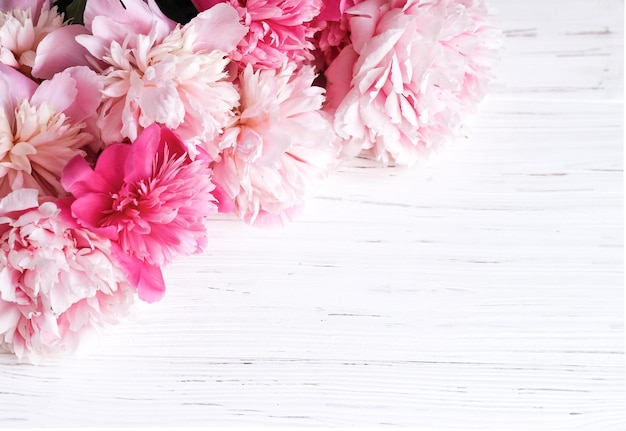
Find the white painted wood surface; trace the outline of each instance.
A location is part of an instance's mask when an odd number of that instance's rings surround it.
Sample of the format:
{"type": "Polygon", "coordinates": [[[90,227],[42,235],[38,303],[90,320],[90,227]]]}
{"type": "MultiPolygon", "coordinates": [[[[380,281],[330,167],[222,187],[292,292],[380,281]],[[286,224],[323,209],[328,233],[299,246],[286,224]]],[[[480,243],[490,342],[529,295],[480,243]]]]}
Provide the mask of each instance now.
{"type": "Polygon", "coordinates": [[[233,220],[215,219],[209,250],[203,255],[179,262],[167,271],[168,293],[162,303],[141,307],[135,319],[108,332],[98,352],[86,358],[53,360],[37,367],[16,364],[10,356],[0,355],[0,428],[30,426],[243,426],[252,425],[363,426],[396,425],[417,427],[625,430],[623,219],[623,2],[619,0],[492,1],[507,36],[498,78],[470,137],[433,163],[418,170],[377,169],[358,162],[333,176],[312,200],[301,220],[282,231],[257,230],[233,220]]]}

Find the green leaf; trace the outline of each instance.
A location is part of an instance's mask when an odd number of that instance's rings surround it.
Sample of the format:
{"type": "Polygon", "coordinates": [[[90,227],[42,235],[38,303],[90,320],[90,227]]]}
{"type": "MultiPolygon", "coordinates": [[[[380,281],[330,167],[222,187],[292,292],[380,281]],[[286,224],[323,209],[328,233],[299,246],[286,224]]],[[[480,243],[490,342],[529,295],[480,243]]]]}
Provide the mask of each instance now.
{"type": "Polygon", "coordinates": [[[72,19],[72,24],[83,24],[83,16],[87,0],[74,0],[66,7],[65,16],[66,19],[72,19]]]}

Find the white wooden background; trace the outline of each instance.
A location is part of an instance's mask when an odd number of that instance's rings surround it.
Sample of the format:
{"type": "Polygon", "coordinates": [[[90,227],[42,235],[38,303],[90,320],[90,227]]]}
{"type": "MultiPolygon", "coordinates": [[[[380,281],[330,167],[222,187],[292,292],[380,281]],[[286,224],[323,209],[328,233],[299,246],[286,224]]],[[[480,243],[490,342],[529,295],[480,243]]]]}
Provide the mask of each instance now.
{"type": "Polygon", "coordinates": [[[301,220],[282,231],[257,230],[233,220],[217,219],[212,225],[212,242],[206,254],[179,262],[167,271],[168,294],[160,304],[142,307],[134,320],[108,331],[98,352],[84,359],[54,360],[39,366],[17,365],[11,356],[0,355],[0,428],[29,426],[194,425],[399,426],[496,429],[527,428],[625,430],[623,211],[623,2],[619,0],[491,0],[507,36],[499,76],[470,137],[430,165],[416,171],[370,168],[359,162],[333,176],[311,202],[301,220]]]}

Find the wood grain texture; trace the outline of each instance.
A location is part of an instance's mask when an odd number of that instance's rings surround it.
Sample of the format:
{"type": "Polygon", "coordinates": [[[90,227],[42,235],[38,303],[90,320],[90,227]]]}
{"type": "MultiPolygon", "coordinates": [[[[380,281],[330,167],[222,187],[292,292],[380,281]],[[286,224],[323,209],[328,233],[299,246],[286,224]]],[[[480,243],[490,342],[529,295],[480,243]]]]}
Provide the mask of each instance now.
{"type": "Polygon", "coordinates": [[[0,354],[0,428],[30,426],[186,425],[345,426],[393,425],[419,427],[625,430],[623,220],[623,1],[521,1],[491,0],[507,36],[499,75],[469,138],[418,170],[376,168],[363,161],[354,162],[324,183],[300,220],[283,230],[258,230],[219,216],[210,224],[212,240],[205,254],[175,263],[167,272],[168,294],[161,303],[140,307],[134,320],[109,330],[97,353],[83,359],[61,358],[36,367],[19,365],[9,356],[0,354]]]}

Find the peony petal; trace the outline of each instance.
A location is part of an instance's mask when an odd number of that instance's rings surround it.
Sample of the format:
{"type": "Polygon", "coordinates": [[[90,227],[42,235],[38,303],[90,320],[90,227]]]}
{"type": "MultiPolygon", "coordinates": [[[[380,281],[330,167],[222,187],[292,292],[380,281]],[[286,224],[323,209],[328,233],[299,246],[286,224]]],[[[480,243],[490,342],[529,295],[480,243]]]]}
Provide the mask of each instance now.
{"type": "Polygon", "coordinates": [[[113,240],[117,239],[117,233],[115,228],[111,226],[101,227],[103,214],[112,207],[112,200],[110,196],[100,193],[86,193],[74,201],[71,206],[71,213],[80,225],[97,232],[101,235],[113,240]]]}
{"type": "Polygon", "coordinates": [[[358,59],[358,55],[352,46],[346,46],[329,66],[327,70],[324,72],[327,80],[326,93],[326,107],[332,110],[336,109],[348,93],[350,91],[353,74],[354,65],[358,59]]]}
{"type": "MultiPolygon", "coordinates": [[[[110,41],[88,34],[80,34],[75,37],[76,43],[87,51],[94,59],[102,59],[107,53],[110,43],[110,41]]],[[[95,32],[101,25],[105,28],[110,27],[106,25],[110,22],[105,17],[97,16],[92,24],[92,31],[95,32]],[[99,24],[103,22],[105,24],[99,24]]],[[[106,63],[102,63],[103,69],[104,69],[106,63]]]]}
{"type": "Polygon", "coordinates": [[[165,291],[165,284],[160,266],[150,265],[138,259],[123,252],[118,246],[113,246],[114,255],[120,264],[124,271],[130,284],[134,286],[137,290],[139,298],[144,301],[150,303],[158,301],[163,298],[165,291]]]}
{"type": "Polygon", "coordinates": [[[11,67],[0,63],[0,107],[5,108],[6,111],[11,112],[15,109],[17,102],[29,99],[33,94],[37,88],[37,84],[30,79],[11,67]]]}
{"type": "Polygon", "coordinates": [[[94,115],[101,101],[102,81],[96,73],[87,67],[81,66],[66,69],[65,73],[69,74],[73,78],[77,92],[73,102],[64,110],[65,114],[72,118],[73,122],[81,122],[94,115]]]}
{"type": "Polygon", "coordinates": [[[43,81],[32,96],[31,102],[35,104],[50,103],[59,111],[63,111],[72,105],[77,95],[76,80],[68,73],[63,72],[55,75],[52,79],[43,81]]]}
{"type": "Polygon", "coordinates": [[[144,264],[140,269],[138,276],[137,290],[139,298],[144,301],[150,303],[158,301],[162,299],[165,293],[165,284],[160,266],[144,264]]]}
{"type": "MultiPolygon", "coordinates": [[[[89,0],[84,11],[84,22],[87,29],[91,32],[93,23],[96,17],[107,17],[116,22],[125,26],[134,33],[148,34],[154,26],[159,36],[163,38],[176,26],[175,22],[166,17],[161,13],[155,13],[159,10],[153,0],[150,0],[148,4],[141,0],[124,0],[123,4],[120,0],[89,0]]],[[[110,32],[110,40],[124,39],[124,34],[110,32]]]]}
{"type": "Polygon", "coordinates": [[[341,7],[343,3],[345,5],[346,0],[325,0],[322,10],[317,18],[326,21],[340,21],[343,11],[341,7]]]}
{"type": "MultiPolygon", "coordinates": [[[[404,29],[388,30],[383,34],[377,36],[368,41],[367,49],[366,52],[361,52],[361,55],[355,65],[355,70],[357,74],[375,67],[387,56],[392,52],[394,45],[399,41],[403,34],[404,29]]],[[[358,77],[356,79],[358,82],[358,77]]]]}
{"type": "MultiPolygon", "coordinates": [[[[179,135],[172,130],[166,127],[161,127],[161,139],[167,147],[170,155],[179,157],[184,155],[188,155],[187,147],[179,135]]],[[[201,148],[199,148],[195,160],[200,160],[204,161],[208,166],[211,161],[210,156],[201,148]]]]}
{"type": "Polygon", "coordinates": [[[101,188],[98,186],[92,189],[96,190],[109,191],[119,190],[123,182],[121,177],[122,169],[125,164],[126,160],[130,158],[131,154],[131,146],[127,144],[116,143],[108,146],[100,155],[96,163],[95,172],[99,174],[103,180],[107,185],[101,188]]]}
{"type": "Polygon", "coordinates": [[[213,192],[213,196],[217,199],[218,211],[221,213],[232,213],[235,209],[235,202],[225,191],[221,185],[216,184],[213,192]]]}
{"type": "Polygon", "coordinates": [[[60,28],[48,34],[38,45],[34,64],[32,71],[32,76],[42,79],[50,79],[54,74],[62,71],[72,66],[89,66],[88,58],[89,52],[76,41],[76,36],[88,33],[85,27],[81,25],[68,25],[60,28]]]}
{"type": "Polygon", "coordinates": [[[360,54],[373,37],[376,31],[376,25],[383,6],[388,0],[372,0],[368,1],[364,1],[358,4],[346,11],[350,24],[351,33],[350,38],[356,51],[360,54]]]}
{"type": "MultiPolygon", "coordinates": [[[[16,327],[18,323],[21,316],[19,309],[12,304],[8,302],[6,302],[0,298],[0,335],[2,335],[6,332],[16,327]]],[[[3,283],[5,285],[10,285],[10,280],[8,280],[8,271],[5,267],[0,273],[0,283],[3,283]]]]}
{"type": "Polygon", "coordinates": [[[187,30],[191,29],[195,30],[197,34],[197,38],[193,46],[194,50],[209,52],[216,50],[222,51],[228,53],[234,50],[243,37],[247,34],[248,28],[240,24],[238,12],[229,4],[223,3],[219,3],[209,9],[202,12],[192,19],[183,29],[187,30]]]}
{"type": "Polygon", "coordinates": [[[65,167],[61,177],[61,183],[65,190],[71,193],[76,197],[80,197],[87,193],[95,192],[107,194],[117,191],[121,185],[122,181],[119,177],[119,173],[124,160],[128,157],[130,146],[125,144],[115,144],[108,147],[99,157],[96,166],[96,170],[92,170],[91,166],[87,162],[82,156],[78,155],[73,158],[65,167]]]}
{"type": "Polygon", "coordinates": [[[132,145],[132,149],[125,163],[125,171],[124,182],[128,183],[132,183],[142,179],[149,178],[152,172],[156,155],[159,149],[161,134],[161,128],[158,124],[154,123],[142,131],[132,145]]]}
{"type": "Polygon", "coordinates": [[[240,193],[240,179],[237,174],[238,170],[234,158],[224,156],[221,161],[213,166],[214,177],[214,181],[219,189],[224,191],[228,196],[235,197],[240,193]]]}
{"type": "Polygon", "coordinates": [[[2,11],[8,10],[19,9],[27,10],[25,9],[32,9],[32,16],[39,16],[43,6],[49,4],[50,0],[2,0],[2,11]]]}
{"type": "Polygon", "coordinates": [[[156,86],[146,85],[139,94],[138,103],[141,112],[140,119],[140,123],[144,128],[154,122],[162,124],[170,128],[176,128],[184,121],[185,113],[185,107],[180,97],[176,83],[169,81],[156,86]]]}
{"type": "Polygon", "coordinates": [[[82,156],[77,155],[68,162],[63,171],[61,178],[61,183],[64,189],[75,196],[80,196],[93,190],[98,190],[103,192],[108,189],[108,183],[99,175],[95,174],[91,167],[82,156]]]}
{"type": "Polygon", "coordinates": [[[15,156],[20,157],[25,156],[32,155],[37,153],[37,149],[31,144],[27,142],[17,142],[13,147],[11,151],[11,156],[15,156]]]}
{"type": "Polygon", "coordinates": [[[256,227],[272,229],[284,227],[288,222],[293,220],[300,216],[304,208],[304,204],[285,209],[283,209],[281,213],[275,214],[267,211],[261,210],[252,224],[256,227]]]}
{"type": "Polygon", "coordinates": [[[38,197],[39,191],[35,189],[20,189],[10,193],[6,196],[0,199],[0,213],[5,213],[24,210],[38,207],[38,197]]]}

